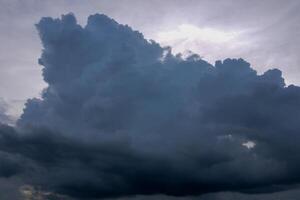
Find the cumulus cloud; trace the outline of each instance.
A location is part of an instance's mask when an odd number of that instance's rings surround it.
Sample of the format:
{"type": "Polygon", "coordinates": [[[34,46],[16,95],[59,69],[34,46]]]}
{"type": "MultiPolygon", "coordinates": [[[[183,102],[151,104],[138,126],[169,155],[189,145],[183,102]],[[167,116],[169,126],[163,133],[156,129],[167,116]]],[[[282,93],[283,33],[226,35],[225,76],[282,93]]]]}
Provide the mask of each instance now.
{"type": "Polygon", "coordinates": [[[4,99],[0,98],[0,125],[1,123],[8,124],[13,124],[14,122],[13,117],[8,114],[8,110],[9,106],[7,102],[4,99]]]}
{"type": "Polygon", "coordinates": [[[212,192],[229,191],[249,193],[271,192],[287,189],[300,182],[300,149],[299,144],[300,88],[293,85],[286,86],[279,69],[272,69],[259,76],[244,59],[227,59],[211,65],[195,54],[183,59],[180,54],[174,56],[169,47],[161,47],[157,42],[145,40],[142,34],[103,15],[96,14],[89,17],[86,27],[79,26],[73,14],[66,14],[60,19],[44,18],[36,25],[43,45],[43,51],[39,62],[43,67],[43,76],[48,85],[44,90],[41,99],[29,99],[22,115],[15,128],[4,125],[0,128],[0,136],[1,163],[7,163],[0,167],[0,175],[7,178],[18,177],[26,184],[37,187],[44,191],[79,199],[114,198],[135,195],[163,195],[178,196],[199,195],[212,192]]]}

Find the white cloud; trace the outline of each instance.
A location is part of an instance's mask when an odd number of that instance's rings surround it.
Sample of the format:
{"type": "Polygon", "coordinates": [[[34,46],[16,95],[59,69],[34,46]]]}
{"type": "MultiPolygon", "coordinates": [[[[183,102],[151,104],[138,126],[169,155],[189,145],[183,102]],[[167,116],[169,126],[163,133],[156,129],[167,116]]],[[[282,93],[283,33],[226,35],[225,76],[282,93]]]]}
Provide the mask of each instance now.
{"type": "Polygon", "coordinates": [[[248,141],[243,143],[242,144],[242,145],[249,149],[251,149],[255,147],[256,145],[257,144],[252,141],[248,141]]]}

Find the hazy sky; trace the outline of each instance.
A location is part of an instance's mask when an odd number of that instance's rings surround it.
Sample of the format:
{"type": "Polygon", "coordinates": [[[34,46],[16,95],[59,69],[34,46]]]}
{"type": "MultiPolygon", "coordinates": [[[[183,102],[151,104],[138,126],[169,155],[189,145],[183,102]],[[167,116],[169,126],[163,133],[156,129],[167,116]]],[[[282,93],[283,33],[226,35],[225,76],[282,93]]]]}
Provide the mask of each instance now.
{"type": "Polygon", "coordinates": [[[27,98],[37,96],[45,86],[41,74],[41,69],[37,61],[41,53],[41,45],[34,25],[43,16],[59,17],[63,14],[73,12],[81,24],[85,24],[87,16],[94,13],[103,13],[115,19],[120,23],[127,24],[143,33],[147,39],[153,39],[164,45],[169,45],[173,47],[175,53],[191,50],[199,54],[205,59],[211,62],[229,57],[241,57],[250,62],[260,74],[267,69],[275,67],[282,70],[287,83],[300,84],[299,54],[300,50],[300,22],[300,2],[296,0],[255,0],[251,1],[245,0],[197,0],[181,1],[175,0],[169,1],[151,0],[147,1],[129,0],[90,0],[86,1],[78,0],[53,0],[49,1],[39,0],[0,0],[0,6],[0,61],[0,95],[10,106],[8,112],[14,115],[20,113],[23,104],[27,98]]]}

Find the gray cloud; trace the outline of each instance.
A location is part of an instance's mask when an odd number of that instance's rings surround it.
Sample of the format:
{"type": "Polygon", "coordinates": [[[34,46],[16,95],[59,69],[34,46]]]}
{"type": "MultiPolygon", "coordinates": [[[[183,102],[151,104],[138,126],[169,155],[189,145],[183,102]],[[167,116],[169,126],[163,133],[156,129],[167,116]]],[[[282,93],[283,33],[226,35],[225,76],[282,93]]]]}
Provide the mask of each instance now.
{"type": "Polygon", "coordinates": [[[43,67],[43,77],[48,85],[44,90],[40,99],[34,98],[27,101],[24,111],[15,128],[5,125],[0,127],[0,163],[4,163],[0,168],[0,175],[4,178],[19,178],[24,184],[33,186],[42,190],[79,199],[112,198],[140,195],[195,196],[224,191],[248,193],[268,193],[295,188],[299,182],[300,149],[298,144],[300,88],[293,85],[286,86],[280,70],[271,69],[259,76],[244,59],[226,59],[211,65],[195,54],[185,59],[178,55],[174,56],[169,48],[162,48],[157,42],[145,40],[142,34],[103,15],[90,15],[86,26],[79,26],[71,13],[59,19],[44,18],[36,25],[43,45],[43,51],[39,62],[43,67]],[[247,148],[245,144],[250,142],[256,145],[247,148]]]}
{"type": "Polygon", "coordinates": [[[147,38],[156,39],[157,32],[173,29],[183,23],[189,23],[202,28],[208,27],[226,31],[244,30],[241,41],[251,43],[236,49],[224,48],[219,50],[212,45],[199,44],[196,52],[202,55],[211,52],[216,59],[223,59],[230,57],[242,57],[250,61],[255,69],[260,73],[270,68],[277,67],[284,71],[284,75],[288,83],[299,84],[299,58],[298,54],[299,40],[299,4],[299,0],[289,0],[285,1],[277,0],[250,1],[242,0],[226,0],[211,1],[207,0],[171,1],[160,1],[156,0],[146,1],[124,0],[120,1],[100,0],[90,0],[86,2],[79,0],[66,1],[54,0],[49,1],[31,0],[24,1],[18,0],[1,0],[0,5],[0,40],[1,44],[0,51],[0,63],[1,67],[0,84],[0,96],[4,96],[9,100],[17,100],[14,113],[18,116],[22,111],[23,102],[28,98],[38,97],[42,89],[46,86],[41,77],[41,71],[36,61],[39,55],[41,46],[35,29],[33,25],[43,16],[50,16],[55,17],[63,13],[72,12],[76,13],[80,24],[85,24],[86,17],[91,13],[101,12],[110,16],[122,23],[127,24],[143,32],[147,38]],[[206,47],[212,51],[205,51],[206,47]]]}
{"type": "Polygon", "coordinates": [[[9,108],[12,106],[8,104],[4,99],[0,98],[0,123],[10,124],[10,125],[14,124],[15,119],[11,116],[9,112],[9,108]]]}

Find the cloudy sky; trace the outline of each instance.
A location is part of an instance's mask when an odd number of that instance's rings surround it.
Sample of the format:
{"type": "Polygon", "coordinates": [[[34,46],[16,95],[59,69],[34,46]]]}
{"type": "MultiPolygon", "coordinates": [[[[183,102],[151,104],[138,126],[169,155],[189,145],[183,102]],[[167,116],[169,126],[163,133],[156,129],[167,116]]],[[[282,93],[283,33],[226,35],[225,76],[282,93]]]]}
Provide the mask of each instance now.
{"type": "Polygon", "coordinates": [[[213,1],[111,1],[107,0],[73,1],[1,0],[0,5],[0,77],[0,199],[8,200],[49,199],[86,200],[115,199],[218,200],[279,199],[296,200],[300,193],[300,150],[299,143],[300,93],[299,46],[299,1],[254,1],[235,0],[213,1]]]}
{"type": "Polygon", "coordinates": [[[75,13],[80,24],[84,25],[88,16],[95,13],[103,13],[123,24],[127,24],[137,30],[141,31],[147,39],[153,39],[164,45],[172,45],[174,53],[192,51],[197,53],[202,57],[212,63],[217,59],[224,59],[228,57],[243,58],[250,62],[260,74],[267,69],[276,67],[282,70],[287,83],[300,84],[299,56],[300,30],[299,24],[300,16],[299,11],[300,3],[296,0],[289,0],[285,1],[277,0],[250,1],[244,0],[221,0],[211,1],[207,0],[171,1],[162,1],[156,0],[146,1],[124,0],[120,1],[96,0],[83,1],[79,0],[54,0],[50,1],[32,0],[0,0],[0,38],[1,42],[0,55],[1,77],[0,94],[10,105],[8,112],[13,115],[19,115],[27,98],[37,96],[45,86],[41,74],[41,68],[37,62],[42,47],[36,30],[34,26],[41,17],[47,16],[56,17],[71,12],[75,13]]]}

